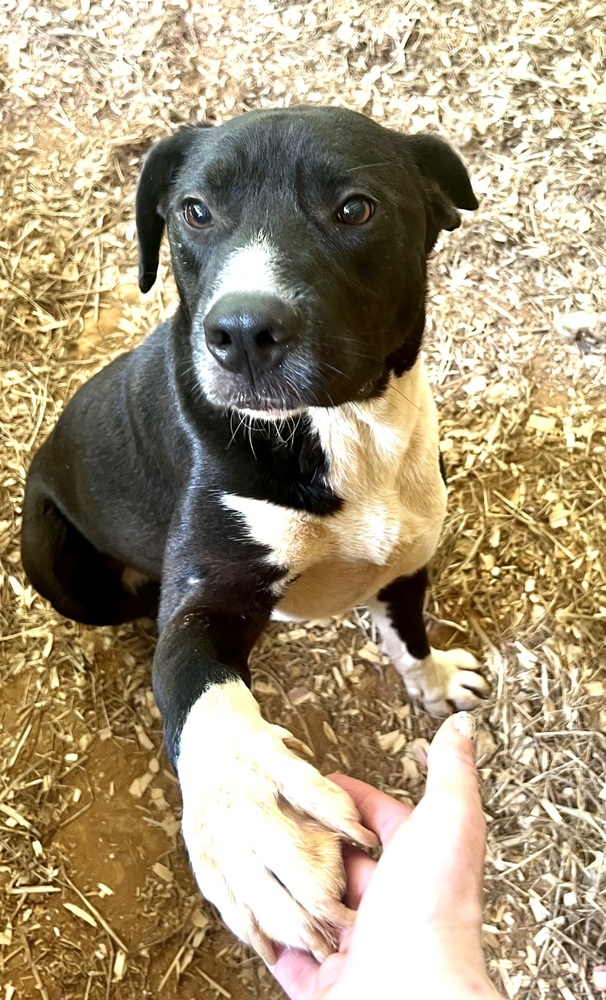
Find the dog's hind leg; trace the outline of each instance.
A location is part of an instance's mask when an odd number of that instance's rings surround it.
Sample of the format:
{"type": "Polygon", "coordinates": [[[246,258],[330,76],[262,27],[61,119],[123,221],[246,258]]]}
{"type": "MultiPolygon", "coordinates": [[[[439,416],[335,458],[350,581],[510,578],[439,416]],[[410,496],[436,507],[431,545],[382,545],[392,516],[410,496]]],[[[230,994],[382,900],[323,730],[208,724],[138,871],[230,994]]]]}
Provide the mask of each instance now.
{"type": "Polygon", "coordinates": [[[42,484],[35,480],[28,481],[24,502],[21,547],[23,565],[30,582],[61,614],[86,624],[97,625],[117,624],[140,617],[156,617],[159,599],[159,583],[142,576],[111,557],[98,551],[60,510],[56,504],[44,491],[42,484]]]}
{"type": "Polygon", "coordinates": [[[382,636],[385,651],[402,677],[410,696],[421,701],[425,709],[432,714],[440,716],[459,710],[469,710],[477,706],[489,693],[488,683],[479,671],[479,664],[473,655],[464,649],[456,648],[443,651],[430,648],[423,619],[423,607],[428,573],[424,567],[411,577],[400,577],[383,589],[369,605],[372,617],[382,636]]]}

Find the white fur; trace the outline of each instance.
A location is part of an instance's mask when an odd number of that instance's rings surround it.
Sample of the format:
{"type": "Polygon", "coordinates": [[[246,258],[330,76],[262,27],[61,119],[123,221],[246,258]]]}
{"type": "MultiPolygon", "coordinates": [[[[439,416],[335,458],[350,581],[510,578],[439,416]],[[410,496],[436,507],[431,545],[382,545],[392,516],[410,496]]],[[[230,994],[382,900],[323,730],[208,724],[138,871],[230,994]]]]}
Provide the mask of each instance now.
{"type": "Polygon", "coordinates": [[[307,950],[322,958],[330,952],[335,926],[348,923],[349,914],[339,901],[345,884],[339,837],[370,845],[376,841],[359,823],[359,815],[348,795],[287,748],[298,744],[288,731],[265,721],[254,698],[241,680],[211,687],[193,706],[182,730],[177,767],[183,798],[183,834],[194,873],[203,894],[218,907],[225,921],[237,935],[258,950],[267,961],[273,961],[271,940],[307,950]]]}
{"type": "MultiPolygon", "coordinates": [[[[250,417],[256,420],[263,420],[274,423],[284,422],[288,422],[295,419],[306,411],[306,407],[299,407],[294,409],[286,410],[273,409],[267,410],[257,410],[242,408],[237,411],[243,415],[250,417]]],[[[285,431],[287,438],[289,431],[285,431]]]]}
{"type": "Polygon", "coordinates": [[[219,299],[225,295],[236,292],[258,292],[278,295],[283,299],[291,299],[292,293],[283,284],[279,275],[279,252],[261,231],[253,240],[232,252],[227,258],[214,284],[212,293],[206,308],[206,315],[219,299]]]}
{"type": "Polygon", "coordinates": [[[390,383],[384,396],[375,400],[332,408],[312,408],[308,411],[328,462],[328,485],[345,501],[340,512],[327,518],[228,493],[221,500],[243,519],[252,538],[269,547],[271,563],[287,567],[296,581],[287,587],[274,616],[295,619],[317,618],[346,613],[355,605],[362,604],[399,575],[411,575],[428,562],[436,548],[446,509],[446,491],[439,472],[437,415],[422,362],[418,361],[411,371],[390,383]]]}
{"type": "Polygon", "coordinates": [[[452,710],[467,711],[477,707],[489,693],[489,685],[480,672],[478,662],[472,654],[464,649],[455,648],[443,651],[432,648],[430,654],[421,660],[412,656],[394,628],[385,612],[385,607],[381,602],[373,601],[368,603],[372,617],[382,636],[384,651],[400,674],[411,697],[420,701],[425,709],[432,715],[443,716],[451,714],[452,710]]]}

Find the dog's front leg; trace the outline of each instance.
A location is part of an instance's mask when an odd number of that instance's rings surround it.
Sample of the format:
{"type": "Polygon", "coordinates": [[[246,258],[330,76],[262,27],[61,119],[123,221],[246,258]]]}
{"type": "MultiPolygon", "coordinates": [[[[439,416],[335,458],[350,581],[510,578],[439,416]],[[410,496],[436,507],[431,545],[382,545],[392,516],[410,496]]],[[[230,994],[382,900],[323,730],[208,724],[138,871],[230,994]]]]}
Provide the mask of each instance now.
{"type": "Polygon", "coordinates": [[[183,835],[196,879],[204,895],[217,906],[229,927],[270,963],[275,960],[274,941],[313,952],[320,959],[334,949],[335,929],[350,922],[351,914],[341,902],[345,885],[340,842],[341,838],[371,846],[376,838],[360,825],[359,816],[349,796],[292,751],[298,743],[286,729],[266,723],[248,687],[248,654],[264,623],[263,615],[218,614],[204,609],[204,593],[165,621],[154,660],[154,690],[164,718],[166,746],[178,775],[183,795],[183,835]]]}
{"type": "Polygon", "coordinates": [[[489,694],[489,685],[480,672],[477,660],[470,652],[460,648],[454,648],[444,651],[430,648],[423,619],[423,607],[427,581],[427,572],[425,567],[410,577],[400,577],[381,591],[369,605],[372,617],[382,636],[384,650],[400,674],[411,697],[420,700],[426,710],[440,717],[458,710],[472,710],[489,694]]]}

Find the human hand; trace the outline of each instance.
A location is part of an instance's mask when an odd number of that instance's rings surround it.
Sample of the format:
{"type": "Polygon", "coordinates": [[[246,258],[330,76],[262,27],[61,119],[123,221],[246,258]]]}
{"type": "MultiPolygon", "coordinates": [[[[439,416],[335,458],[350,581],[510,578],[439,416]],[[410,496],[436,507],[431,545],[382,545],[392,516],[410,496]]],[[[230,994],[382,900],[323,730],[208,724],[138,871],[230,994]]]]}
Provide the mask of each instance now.
{"type": "Polygon", "coordinates": [[[482,907],[481,902],[485,838],[485,829],[471,739],[459,731],[472,723],[472,717],[462,713],[445,721],[429,749],[427,785],[424,798],[414,810],[362,782],[339,775],[333,779],[351,795],[360,812],[364,825],[377,833],[385,850],[378,864],[361,851],[350,847],[344,852],[348,883],[347,904],[357,911],[354,927],[342,932],[339,951],[320,963],[300,951],[283,950],[271,971],[292,1000],[355,1000],[372,996],[434,1000],[438,997],[460,1000],[495,1000],[499,995],[487,978],[481,944],[482,907]]]}

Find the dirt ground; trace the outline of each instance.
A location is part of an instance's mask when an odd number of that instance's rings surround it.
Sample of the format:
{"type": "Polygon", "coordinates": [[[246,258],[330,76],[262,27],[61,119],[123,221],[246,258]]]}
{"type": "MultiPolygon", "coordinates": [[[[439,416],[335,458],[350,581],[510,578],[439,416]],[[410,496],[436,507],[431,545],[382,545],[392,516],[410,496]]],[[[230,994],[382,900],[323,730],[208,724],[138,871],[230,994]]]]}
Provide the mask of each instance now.
{"type": "MultiPolygon", "coordinates": [[[[179,790],[163,754],[160,719],[149,688],[154,626],[146,621],[116,629],[88,629],[59,618],[25,581],[17,553],[22,487],[30,456],[78,385],[172,311],[175,294],[165,264],[160,282],[144,300],[137,290],[133,195],[141,155],[152,140],[191,120],[219,121],[250,108],[302,102],[343,104],[410,132],[432,129],[454,142],[468,164],[481,209],[441,241],[431,263],[426,353],[440,410],[450,486],[450,515],[435,565],[427,618],[436,644],[465,643],[482,658],[494,692],[479,716],[478,750],[489,836],[486,877],[485,944],[490,973],[506,997],[568,999],[594,996],[590,969],[606,956],[605,465],[606,413],[606,6],[593,0],[449,0],[420,3],[128,0],[1,0],[0,346],[2,466],[0,470],[0,980],[4,1000],[280,997],[264,966],[233,939],[195,889],[179,837],[179,790]]],[[[415,802],[423,791],[425,750],[436,724],[407,702],[361,608],[345,621],[271,627],[254,654],[255,689],[266,716],[291,728],[312,747],[321,770],[345,770],[415,802]]]]}

